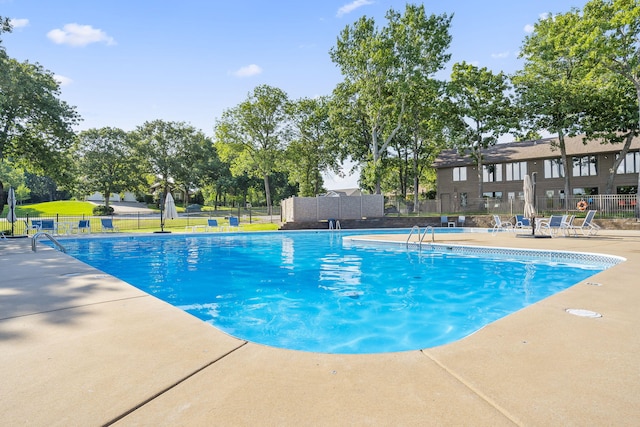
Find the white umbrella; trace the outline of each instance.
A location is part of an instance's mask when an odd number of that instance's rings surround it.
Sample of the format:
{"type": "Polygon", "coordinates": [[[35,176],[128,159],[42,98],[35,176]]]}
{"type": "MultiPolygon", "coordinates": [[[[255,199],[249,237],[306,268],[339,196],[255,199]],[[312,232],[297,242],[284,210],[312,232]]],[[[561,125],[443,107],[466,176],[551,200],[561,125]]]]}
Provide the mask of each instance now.
{"type": "Polygon", "coordinates": [[[524,217],[529,218],[531,222],[533,233],[535,233],[535,221],[536,211],[534,203],[534,199],[533,188],[531,179],[529,175],[525,175],[523,184],[524,200],[524,217]]]}
{"type": "Polygon", "coordinates": [[[165,199],[163,215],[163,220],[170,219],[174,219],[178,218],[178,214],[173,197],[172,197],[171,193],[167,193],[167,195],[165,199]]]}
{"type": "Polygon", "coordinates": [[[7,220],[12,223],[12,237],[14,234],[14,224],[17,220],[17,217],[15,211],[16,203],[16,199],[14,190],[11,186],[8,193],[7,202],[9,208],[9,212],[7,216],[7,220]]]}

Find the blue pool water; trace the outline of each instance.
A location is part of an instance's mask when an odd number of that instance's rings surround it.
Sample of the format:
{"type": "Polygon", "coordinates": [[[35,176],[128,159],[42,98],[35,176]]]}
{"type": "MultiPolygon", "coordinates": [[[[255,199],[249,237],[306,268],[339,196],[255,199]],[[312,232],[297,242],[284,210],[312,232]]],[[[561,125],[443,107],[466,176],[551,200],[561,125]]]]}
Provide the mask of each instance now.
{"type": "MultiPolygon", "coordinates": [[[[400,245],[342,243],[349,232],[229,233],[68,239],[63,242],[70,255],[176,306],[238,338],[277,347],[327,353],[375,353],[411,350],[432,347],[460,339],[496,320],[566,288],[610,266],[605,263],[579,260],[515,256],[509,253],[458,253],[447,247],[429,247],[420,251],[400,245]]],[[[361,230],[355,234],[371,234],[361,230]]]]}

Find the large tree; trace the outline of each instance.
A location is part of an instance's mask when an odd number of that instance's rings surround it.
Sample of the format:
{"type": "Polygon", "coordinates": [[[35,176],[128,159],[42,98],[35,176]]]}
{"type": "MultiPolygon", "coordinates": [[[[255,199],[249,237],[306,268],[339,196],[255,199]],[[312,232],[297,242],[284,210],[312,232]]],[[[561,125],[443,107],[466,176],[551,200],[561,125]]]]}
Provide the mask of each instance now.
{"type": "MultiPolygon", "coordinates": [[[[71,158],[68,153],[74,142],[75,135],[72,128],[80,120],[74,108],[60,99],[60,88],[53,75],[38,64],[18,61],[9,57],[0,44],[0,163],[7,159],[13,164],[37,173],[44,173],[59,180],[69,180],[69,166],[71,158]]],[[[11,26],[6,18],[0,17],[0,34],[11,30],[11,26]]],[[[4,186],[0,180],[0,211],[4,203],[4,186]]]]}
{"type": "Polygon", "coordinates": [[[289,174],[289,179],[300,184],[300,196],[314,196],[320,193],[323,187],[322,173],[330,171],[339,172],[339,160],[337,144],[337,139],[330,125],[328,99],[324,97],[311,99],[304,98],[291,103],[288,108],[290,120],[292,125],[292,139],[286,151],[289,174]]]}
{"type": "Polygon", "coordinates": [[[98,129],[91,129],[81,132],[78,137],[77,156],[80,181],[80,188],[85,195],[91,192],[99,192],[103,195],[106,207],[108,207],[111,194],[127,190],[131,191],[138,188],[145,182],[144,175],[139,172],[139,166],[140,160],[130,134],[118,128],[105,127],[98,129]]]}
{"type": "MultiPolygon", "coordinates": [[[[574,56],[586,57],[593,64],[603,68],[622,77],[632,85],[635,92],[638,117],[640,123],[640,3],[636,0],[591,0],[584,7],[580,25],[576,28],[581,36],[572,45],[572,52],[574,56]]],[[[636,212],[636,217],[640,217],[640,172],[639,170],[636,212]]]]}
{"type": "Polygon", "coordinates": [[[564,195],[568,198],[571,194],[570,178],[572,174],[572,162],[567,156],[564,136],[576,134],[580,131],[580,118],[592,90],[589,86],[592,81],[586,78],[588,71],[584,63],[584,58],[574,54],[571,48],[580,36],[577,30],[580,18],[577,9],[564,14],[552,15],[541,19],[535,24],[533,33],[525,38],[521,54],[525,61],[524,69],[516,73],[512,79],[519,96],[520,105],[529,127],[535,130],[545,130],[558,136],[557,147],[560,151],[561,162],[564,168],[564,195]]]}
{"type": "Polygon", "coordinates": [[[162,191],[165,195],[171,190],[171,183],[175,183],[179,180],[186,182],[190,180],[185,172],[185,162],[188,162],[194,145],[202,143],[204,136],[192,126],[182,122],[169,122],[161,120],[149,121],[137,128],[134,134],[141,159],[145,159],[141,166],[146,166],[146,171],[154,176],[154,179],[159,180],[162,191]]]}
{"type": "MultiPolygon", "coordinates": [[[[390,9],[386,15],[387,27],[377,28],[374,19],[363,17],[342,31],[335,46],[330,51],[331,60],[338,65],[345,79],[334,92],[334,97],[348,97],[342,104],[358,110],[368,128],[366,133],[369,138],[366,142],[376,182],[376,193],[380,193],[381,176],[378,169],[390,143],[401,128],[406,108],[407,98],[418,81],[429,78],[444,67],[450,56],[447,52],[451,39],[449,32],[451,17],[446,15],[426,15],[424,5],[419,6],[407,4],[403,15],[390,9]]],[[[359,162],[365,160],[357,157],[363,152],[362,147],[349,148],[350,155],[359,162]]],[[[341,125],[353,130],[352,124],[336,120],[336,125],[341,125]]]]}
{"type": "Polygon", "coordinates": [[[286,107],[288,100],[286,93],[280,89],[266,85],[262,85],[255,88],[253,92],[248,95],[247,99],[235,107],[224,111],[222,116],[215,126],[216,147],[222,160],[230,163],[232,173],[236,176],[246,173],[263,179],[267,208],[270,214],[272,209],[271,192],[269,181],[269,176],[281,167],[284,150],[290,138],[287,123],[287,116],[286,107]]]}
{"type": "Polygon", "coordinates": [[[508,77],[501,72],[496,74],[484,67],[480,68],[465,62],[454,64],[448,89],[449,95],[451,99],[454,113],[459,119],[458,137],[456,143],[460,152],[471,157],[477,166],[478,188],[478,198],[483,197],[483,151],[490,146],[496,144],[500,136],[517,127],[517,121],[509,94],[510,87],[508,77]]]}

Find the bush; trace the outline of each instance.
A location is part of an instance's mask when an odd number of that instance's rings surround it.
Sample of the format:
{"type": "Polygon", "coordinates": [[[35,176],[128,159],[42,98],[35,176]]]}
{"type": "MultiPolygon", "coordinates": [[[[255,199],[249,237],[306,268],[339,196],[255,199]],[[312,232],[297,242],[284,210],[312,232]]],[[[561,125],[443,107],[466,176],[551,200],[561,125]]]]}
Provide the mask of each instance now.
{"type": "Polygon", "coordinates": [[[112,215],[114,212],[114,208],[110,206],[109,207],[102,205],[100,205],[93,208],[93,215],[99,216],[112,215]]]}

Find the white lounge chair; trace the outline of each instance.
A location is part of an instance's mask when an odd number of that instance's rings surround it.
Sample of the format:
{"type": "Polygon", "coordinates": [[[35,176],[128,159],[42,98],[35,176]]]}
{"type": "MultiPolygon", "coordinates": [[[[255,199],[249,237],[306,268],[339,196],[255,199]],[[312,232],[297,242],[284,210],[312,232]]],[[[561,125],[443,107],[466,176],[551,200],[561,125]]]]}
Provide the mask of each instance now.
{"type": "Polygon", "coordinates": [[[512,231],[514,230],[513,225],[511,222],[506,221],[502,221],[499,215],[493,215],[493,222],[492,220],[493,227],[492,232],[495,233],[501,230],[508,231],[512,231]]]}
{"type": "Polygon", "coordinates": [[[582,224],[578,226],[572,226],[571,229],[576,235],[578,230],[582,232],[583,235],[588,236],[596,235],[601,227],[594,223],[593,220],[597,211],[595,210],[589,210],[587,213],[585,218],[582,224]]]}

